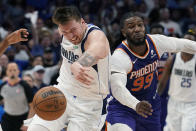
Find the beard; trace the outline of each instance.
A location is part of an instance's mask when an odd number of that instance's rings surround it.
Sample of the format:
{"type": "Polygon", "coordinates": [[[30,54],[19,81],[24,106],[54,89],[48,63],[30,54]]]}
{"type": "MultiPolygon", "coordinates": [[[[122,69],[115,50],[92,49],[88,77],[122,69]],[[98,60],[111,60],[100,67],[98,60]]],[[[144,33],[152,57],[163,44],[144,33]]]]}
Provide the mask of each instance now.
{"type": "Polygon", "coordinates": [[[127,35],[129,37],[126,37],[129,44],[132,45],[136,46],[140,46],[145,44],[145,35],[144,38],[139,40],[135,40],[130,37],[127,35]]]}

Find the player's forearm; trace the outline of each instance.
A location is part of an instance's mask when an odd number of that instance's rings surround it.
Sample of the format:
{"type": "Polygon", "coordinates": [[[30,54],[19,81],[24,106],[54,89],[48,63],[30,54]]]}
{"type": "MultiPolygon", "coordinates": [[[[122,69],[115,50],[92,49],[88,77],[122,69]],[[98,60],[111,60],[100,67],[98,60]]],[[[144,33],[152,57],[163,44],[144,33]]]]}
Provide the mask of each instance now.
{"type": "Polygon", "coordinates": [[[92,66],[97,62],[98,58],[97,58],[91,54],[86,51],[87,52],[83,53],[83,55],[79,58],[78,62],[84,67],[91,67],[92,66]]]}
{"type": "Polygon", "coordinates": [[[181,51],[192,54],[196,53],[196,42],[189,40],[185,39],[181,39],[181,41],[176,44],[176,49],[178,52],[181,51]]]}
{"type": "Polygon", "coordinates": [[[136,106],[140,101],[138,100],[133,96],[131,94],[126,88],[125,86],[126,84],[126,76],[125,78],[124,74],[118,73],[114,73],[116,74],[112,74],[111,79],[111,88],[112,94],[114,97],[116,99],[122,104],[129,107],[130,108],[134,109],[135,110],[136,110],[136,106]]]}
{"type": "Polygon", "coordinates": [[[9,44],[6,38],[5,40],[3,40],[0,44],[0,57],[4,52],[7,48],[8,48],[9,44]]]}

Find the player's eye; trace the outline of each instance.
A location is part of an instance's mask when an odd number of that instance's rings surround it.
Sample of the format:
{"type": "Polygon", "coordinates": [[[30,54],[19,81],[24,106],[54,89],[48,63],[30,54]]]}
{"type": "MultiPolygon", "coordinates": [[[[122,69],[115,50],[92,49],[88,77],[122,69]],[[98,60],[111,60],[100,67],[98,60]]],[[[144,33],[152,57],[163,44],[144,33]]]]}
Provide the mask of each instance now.
{"type": "Polygon", "coordinates": [[[128,25],[128,29],[129,28],[131,29],[135,27],[132,25],[128,25]]]}
{"type": "Polygon", "coordinates": [[[140,27],[142,27],[144,25],[140,23],[140,24],[137,25],[140,27]]]}

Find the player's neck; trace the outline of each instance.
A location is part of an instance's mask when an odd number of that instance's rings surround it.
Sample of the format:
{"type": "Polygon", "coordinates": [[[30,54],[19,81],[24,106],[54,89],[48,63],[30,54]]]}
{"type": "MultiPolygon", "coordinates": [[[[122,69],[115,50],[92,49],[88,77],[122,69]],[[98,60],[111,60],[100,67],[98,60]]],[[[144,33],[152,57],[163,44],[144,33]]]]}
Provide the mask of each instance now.
{"type": "Polygon", "coordinates": [[[85,23],[83,29],[84,27],[84,32],[82,37],[84,38],[84,36],[86,33],[88,27],[87,23],[85,23]]]}
{"type": "Polygon", "coordinates": [[[136,45],[138,46],[131,44],[129,44],[129,48],[138,55],[140,56],[144,56],[147,50],[147,47],[145,43],[141,45],[136,45]]]}
{"type": "Polygon", "coordinates": [[[181,55],[182,60],[185,62],[186,62],[192,59],[194,55],[192,54],[182,52],[181,55]]]}

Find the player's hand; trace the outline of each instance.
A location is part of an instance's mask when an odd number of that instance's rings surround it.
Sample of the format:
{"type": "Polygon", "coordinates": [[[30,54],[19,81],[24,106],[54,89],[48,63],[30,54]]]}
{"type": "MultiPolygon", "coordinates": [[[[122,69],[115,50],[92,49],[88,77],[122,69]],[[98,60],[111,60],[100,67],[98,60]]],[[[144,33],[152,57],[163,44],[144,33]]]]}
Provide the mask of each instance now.
{"type": "Polygon", "coordinates": [[[71,66],[71,71],[75,78],[77,80],[84,84],[89,85],[92,83],[93,79],[93,77],[92,77],[88,74],[89,70],[90,72],[89,67],[84,67],[78,62],[74,62],[71,66]]]}
{"type": "Polygon", "coordinates": [[[136,106],[136,112],[140,115],[146,118],[150,115],[152,115],[153,109],[152,111],[152,106],[149,102],[145,101],[140,101],[136,106]]]}
{"type": "Polygon", "coordinates": [[[14,44],[21,41],[26,41],[29,39],[27,38],[29,34],[27,31],[27,29],[20,29],[18,30],[17,30],[8,35],[5,39],[7,41],[8,45],[14,44]]]}
{"type": "Polygon", "coordinates": [[[27,131],[28,127],[23,125],[24,126],[21,126],[20,130],[23,131],[27,131]]]}

